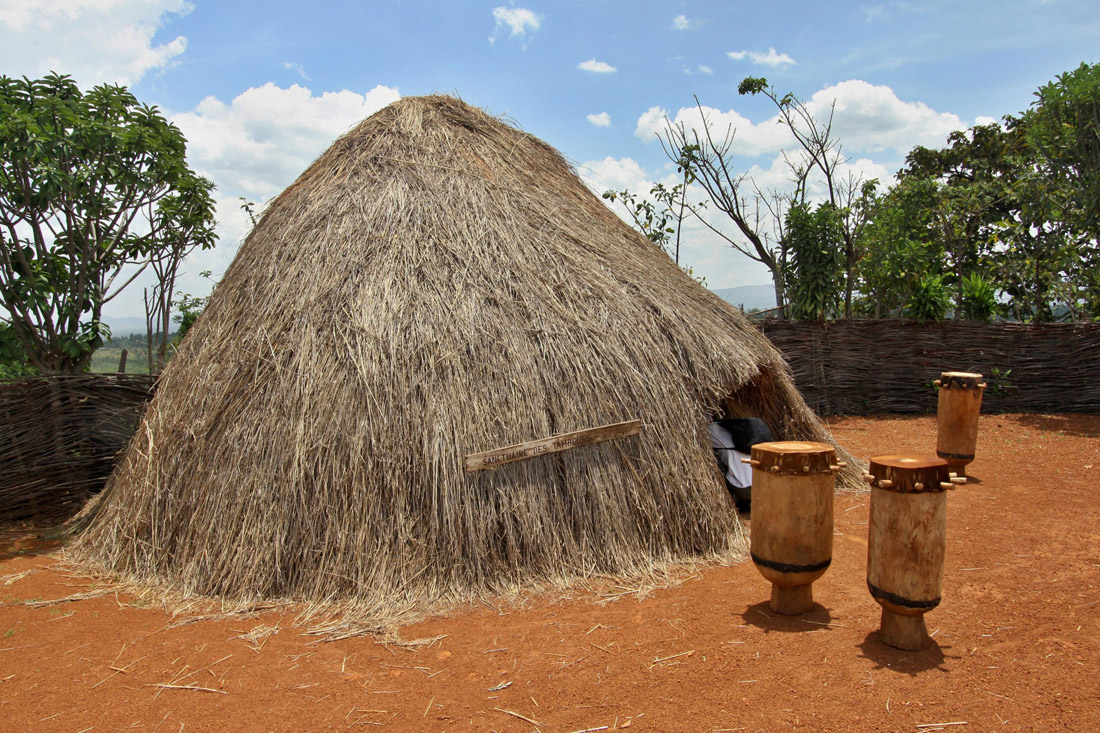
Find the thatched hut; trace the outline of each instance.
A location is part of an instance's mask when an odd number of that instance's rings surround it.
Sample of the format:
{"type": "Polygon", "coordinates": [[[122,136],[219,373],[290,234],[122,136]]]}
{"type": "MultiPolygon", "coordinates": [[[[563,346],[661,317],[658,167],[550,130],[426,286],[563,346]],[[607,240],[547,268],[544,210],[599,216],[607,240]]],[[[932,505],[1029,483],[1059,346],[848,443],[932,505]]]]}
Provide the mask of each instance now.
{"type": "Polygon", "coordinates": [[[591,193],[554,148],[452,97],[405,98],[370,117],[341,138],[267,208],[163,377],[146,416],[77,544],[78,551],[127,576],[151,580],[191,593],[241,599],[274,597],[355,602],[374,609],[428,607],[526,585],[558,582],[596,573],[631,574],[671,561],[743,552],[744,533],[715,466],[705,431],[709,416],[722,410],[765,418],[780,438],[827,439],[794,388],[780,356],[739,312],[695,282],[591,193]],[[642,420],[641,434],[471,473],[463,469],[467,454],[633,418],[642,420]]]}

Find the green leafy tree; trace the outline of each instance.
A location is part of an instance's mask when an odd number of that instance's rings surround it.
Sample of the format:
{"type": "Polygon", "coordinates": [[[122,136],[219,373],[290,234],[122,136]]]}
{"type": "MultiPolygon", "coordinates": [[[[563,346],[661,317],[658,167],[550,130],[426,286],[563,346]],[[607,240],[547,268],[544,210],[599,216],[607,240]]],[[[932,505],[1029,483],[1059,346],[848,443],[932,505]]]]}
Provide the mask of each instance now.
{"type": "Polygon", "coordinates": [[[938,241],[945,255],[945,282],[952,286],[960,314],[968,307],[964,289],[976,274],[988,280],[1005,301],[1007,311],[1020,320],[1050,321],[1067,311],[1070,318],[1100,317],[1100,243],[1100,65],[1083,65],[1040,88],[1032,107],[1017,117],[1006,117],[1004,126],[986,125],[951,134],[944,149],[914,148],[900,176],[902,182],[916,178],[936,181],[936,194],[929,210],[932,236],[938,241]]]}
{"type": "Polygon", "coordinates": [[[1100,64],[1082,64],[1077,69],[1062,74],[1036,92],[1034,104],[1017,118],[1006,118],[1009,126],[1018,130],[1028,145],[1037,180],[1030,188],[1032,207],[1045,209],[1046,228],[1040,233],[1042,242],[1062,249],[1063,278],[1052,286],[1074,318],[1100,318],[1100,278],[1096,272],[1100,262],[1100,64]]]}
{"type": "Polygon", "coordinates": [[[8,379],[32,375],[36,372],[28,363],[27,357],[22,345],[10,326],[0,324],[0,379],[8,379]]]}
{"type": "Polygon", "coordinates": [[[33,365],[45,374],[81,372],[108,332],[100,317],[103,305],[111,300],[165,249],[178,245],[182,236],[189,246],[211,247],[214,242],[211,184],[195,175],[185,164],[185,139],[154,107],[139,103],[124,87],[102,85],[83,94],[70,77],[53,74],[40,80],[0,78],[0,302],[7,311],[7,320],[33,365]]]}
{"type": "Polygon", "coordinates": [[[1075,192],[1064,213],[1077,220],[1078,228],[1090,231],[1094,240],[1100,227],[1100,64],[1082,64],[1077,69],[1060,75],[1035,93],[1036,101],[1017,119],[1010,120],[1010,124],[1021,124],[1028,144],[1042,169],[1062,190],[1075,192]]]}
{"type": "Polygon", "coordinates": [[[788,255],[787,267],[784,271],[790,315],[793,319],[823,321],[838,314],[843,296],[845,264],[842,213],[830,203],[826,202],[813,209],[806,203],[794,203],[786,213],[784,232],[784,245],[788,255]]]}
{"type": "Polygon", "coordinates": [[[906,165],[899,175],[901,182],[923,187],[929,194],[924,200],[927,236],[936,241],[943,256],[943,273],[950,273],[950,282],[954,285],[956,302],[962,298],[962,280],[972,272],[990,267],[990,261],[1007,223],[1014,220],[1017,207],[1015,182],[1027,172],[1023,165],[1019,137],[995,125],[980,125],[965,131],[954,131],[948,137],[948,146],[938,150],[917,146],[907,157],[906,165]]]}
{"type": "Polygon", "coordinates": [[[944,265],[943,250],[933,233],[932,216],[938,183],[930,178],[907,177],[881,196],[872,190],[867,194],[875,197],[874,212],[861,238],[862,256],[858,263],[858,313],[875,318],[903,316],[905,307],[923,277],[929,273],[940,273],[944,265]]]}

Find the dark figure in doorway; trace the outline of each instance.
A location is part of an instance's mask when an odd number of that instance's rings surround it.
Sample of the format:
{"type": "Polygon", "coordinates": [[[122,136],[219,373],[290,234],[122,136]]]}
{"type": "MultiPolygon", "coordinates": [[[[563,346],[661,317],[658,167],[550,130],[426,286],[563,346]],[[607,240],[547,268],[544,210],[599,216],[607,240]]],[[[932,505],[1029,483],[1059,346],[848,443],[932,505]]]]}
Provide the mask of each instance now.
{"type": "Polygon", "coordinates": [[[743,512],[750,509],[752,472],[750,466],[741,462],[741,458],[748,458],[751,454],[751,447],[757,443],[773,441],[773,435],[765,422],[758,418],[741,418],[737,419],[723,419],[710,423],[708,430],[713,450],[729,491],[735,500],[738,510],[743,512]]]}

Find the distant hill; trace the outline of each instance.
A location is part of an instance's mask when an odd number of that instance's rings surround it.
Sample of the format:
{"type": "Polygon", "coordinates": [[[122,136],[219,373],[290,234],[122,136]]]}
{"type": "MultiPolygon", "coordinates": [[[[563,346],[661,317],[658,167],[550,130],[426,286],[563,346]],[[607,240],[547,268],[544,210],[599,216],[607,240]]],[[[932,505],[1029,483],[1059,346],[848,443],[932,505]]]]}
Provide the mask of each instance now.
{"type": "Polygon", "coordinates": [[[717,295],[733,305],[741,307],[746,311],[757,309],[763,310],[775,307],[775,291],[771,285],[753,285],[711,290],[717,295]]]}

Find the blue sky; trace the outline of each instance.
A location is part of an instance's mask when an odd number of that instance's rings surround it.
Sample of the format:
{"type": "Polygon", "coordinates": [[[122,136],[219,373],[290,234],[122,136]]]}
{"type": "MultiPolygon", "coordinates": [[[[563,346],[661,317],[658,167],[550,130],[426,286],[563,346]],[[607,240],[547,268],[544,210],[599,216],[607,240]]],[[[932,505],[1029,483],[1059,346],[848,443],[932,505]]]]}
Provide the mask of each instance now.
{"type": "MultiPolygon", "coordinates": [[[[735,162],[767,187],[782,188],[786,176],[779,153],[789,144],[765,100],[737,96],[736,87],[745,76],[766,76],[780,92],[792,91],[820,112],[836,101],[835,127],[856,175],[889,179],[914,144],[940,145],[949,131],[1024,110],[1038,86],[1083,62],[1100,62],[1100,4],[1079,0],[1039,0],[891,2],[534,2],[401,1],[377,2],[182,0],[0,0],[0,74],[39,77],[51,69],[72,74],[83,87],[102,82],[125,83],[141,100],[158,105],[186,133],[192,166],[218,184],[220,242],[215,251],[192,255],[179,287],[185,292],[204,292],[199,270],[224,271],[247,227],[237,196],[261,203],[283,189],[340,133],[399,96],[450,92],[495,114],[505,115],[562,151],[596,192],[611,187],[647,190],[652,181],[673,181],[654,134],[665,116],[692,124],[695,94],[715,125],[736,127],[735,162]]],[[[715,288],[768,283],[767,273],[695,225],[688,227],[684,259],[715,288]]],[[[142,316],[140,286],[110,303],[104,312],[116,316],[142,316]]]]}

